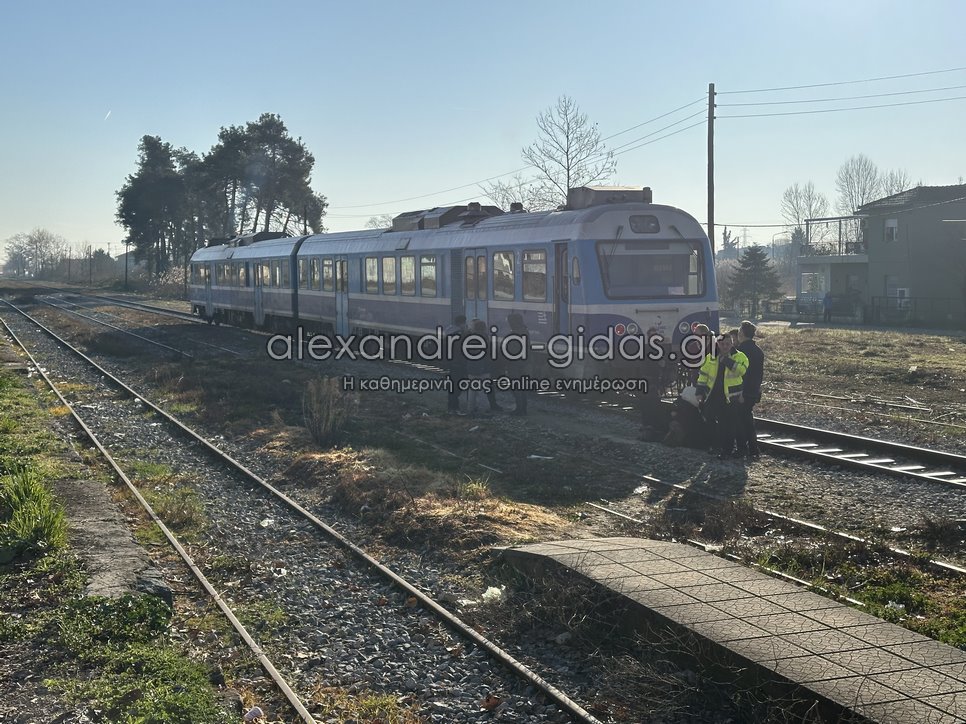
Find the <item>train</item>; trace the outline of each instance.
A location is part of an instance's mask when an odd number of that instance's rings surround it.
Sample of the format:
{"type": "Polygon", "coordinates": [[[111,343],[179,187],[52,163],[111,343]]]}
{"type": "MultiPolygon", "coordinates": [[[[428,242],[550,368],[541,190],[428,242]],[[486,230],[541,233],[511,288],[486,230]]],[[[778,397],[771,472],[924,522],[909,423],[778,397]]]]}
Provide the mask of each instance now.
{"type": "Polygon", "coordinates": [[[547,353],[568,346],[568,365],[579,371],[600,367],[569,363],[604,358],[602,344],[649,333],[658,336],[669,349],[677,349],[699,323],[718,329],[718,305],[711,244],[699,223],[688,213],[673,206],[654,204],[650,187],[588,186],[569,190],[566,205],[554,211],[527,212],[515,203],[507,213],[498,207],[472,203],[403,213],[393,218],[391,228],[296,236],[261,231],[197,249],[190,261],[189,295],[193,313],[213,323],[225,323],[280,332],[301,331],[345,338],[369,334],[418,336],[437,334],[459,316],[481,320],[499,337],[507,330],[506,316],[519,313],[529,330],[530,347],[547,353]]]}

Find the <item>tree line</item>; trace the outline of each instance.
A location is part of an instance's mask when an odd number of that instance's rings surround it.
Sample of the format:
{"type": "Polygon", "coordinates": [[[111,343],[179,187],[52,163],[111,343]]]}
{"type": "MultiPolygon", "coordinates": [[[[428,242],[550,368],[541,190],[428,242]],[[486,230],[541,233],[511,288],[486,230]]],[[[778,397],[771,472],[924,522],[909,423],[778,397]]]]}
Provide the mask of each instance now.
{"type": "Polygon", "coordinates": [[[216,145],[201,156],[184,148],[176,148],[154,135],[141,138],[137,168],[118,192],[117,220],[127,231],[126,245],[133,246],[136,258],[146,262],[150,276],[161,276],[171,264],[186,266],[192,253],[211,239],[226,239],[240,234],[261,231],[316,233],[324,230],[323,221],[327,202],[324,196],[313,191],[310,185],[315,160],[300,138],[293,139],[279,116],[266,112],[256,121],[220,129],[216,145]]]}

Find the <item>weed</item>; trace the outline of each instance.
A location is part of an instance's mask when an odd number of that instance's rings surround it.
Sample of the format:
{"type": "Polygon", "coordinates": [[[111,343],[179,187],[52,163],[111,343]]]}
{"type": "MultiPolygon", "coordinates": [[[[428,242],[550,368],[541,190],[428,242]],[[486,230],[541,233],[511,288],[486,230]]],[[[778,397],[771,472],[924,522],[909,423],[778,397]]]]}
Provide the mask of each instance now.
{"type": "Polygon", "coordinates": [[[390,722],[394,724],[416,724],[424,720],[415,711],[408,709],[393,694],[379,694],[372,692],[350,693],[338,688],[319,686],[311,695],[316,713],[327,720],[336,721],[390,722]]]}
{"type": "Polygon", "coordinates": [[[186,487],[180,487],[175,489],[149,490],[143,491],[146,498],[161,519],[170,528],[184,535],[190,535],[199,533],[204,530],[207,520],[203,507],[196,491],[186,487]]]}
{"type": "Polygon", "coordinates": [[[305,425],[315,442],[321,445],[326,445],[336,440],[351,417],[358,407],[358,398],[354,393],[343,390],[340,379],[332,377],[310,381],[303,397],[302,406],[305,425]]]}
{"type": "Polygon", "coordinates": [[[172,611],[163,600],[153,596],[128,594],[119,598],[109,598],[93,596],[70,602],[65,608],[59,626],[60,641],[64,648],[85,660],[99,650],[94,644],[109,644],[115,647],[136,643],[147,643],[159,638],[165,633],[172,611]]]}
{"type": "Polygon", "coordinates": [[[489,477],[477,478],[473,478],[469,476],[465,476],[465,480],[458,480],[456,484],[455,498],[460,501],[482,501],[490,496],[489,477]]]}
{"type": "Polygon", "coordinates": [[[67,526],[62,508],[55,502],[50,492],[33,472],[24,466],[20,466],[0,479],[0,563],[7,562],[24,555],[63,549],[67,543],[67,526]]]}

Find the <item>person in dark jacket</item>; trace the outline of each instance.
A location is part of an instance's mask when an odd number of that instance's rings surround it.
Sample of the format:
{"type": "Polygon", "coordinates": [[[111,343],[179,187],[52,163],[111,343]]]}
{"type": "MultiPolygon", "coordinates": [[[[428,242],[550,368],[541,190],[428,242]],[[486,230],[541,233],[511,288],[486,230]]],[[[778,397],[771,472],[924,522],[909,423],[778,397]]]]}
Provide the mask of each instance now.
{"type": "Polygon", "coordinates": [[[748,363],[747,357],[741,352],[733,349],[733,341],[729,335],[723,334],[718,337],[715,353],[708,355],[700,368],[697,384],[697,392],[703,415],[709,422],[713,421],[715,426],[719,458],[732,457],[736,452],[734,448],[736,435],[736,409],[740,403],[743,387],[743,379],[748,363]]]}
{"type": "Polygon", "coordinates": [[[451,386],[448,392],[447,407],[447,414],[460,414],[460,398],[461,394],[460,383],[467,378],[467,361],[461,347],[462,338],[466,333],[466,316],[459,315],[454,318],[454,322],[443,330],[446,359],[448,370],[448,378],[451,386]],[[452,344],[448,343],[450,338],[454,340],[452,344]]]}
{"type": "Polygon", "coordinates": [[[512,416],[527,416],[527,393],[523,386],[528,369],[528,355],[527,340],[529,331],[520,313],[510,313],[507,317],[507,321],[512,334],[523,338],[523,346],[521,359],[506,360],[506,374],[515,383],[512,392],[515,404],[512,416]]]}
{"type": "Polygon", "coordinates": [[[754,420],[753,409],[760,400],[765,355],[754,339],[757,329],[756,325],[747,320],[742,322],[739,328],[737,350],[745,354],[748,360],[748,367],[743,378],[742,400],[736,410],[736,432],[738,451],[747,457],[757,459],[760,455],[754,420]]]}

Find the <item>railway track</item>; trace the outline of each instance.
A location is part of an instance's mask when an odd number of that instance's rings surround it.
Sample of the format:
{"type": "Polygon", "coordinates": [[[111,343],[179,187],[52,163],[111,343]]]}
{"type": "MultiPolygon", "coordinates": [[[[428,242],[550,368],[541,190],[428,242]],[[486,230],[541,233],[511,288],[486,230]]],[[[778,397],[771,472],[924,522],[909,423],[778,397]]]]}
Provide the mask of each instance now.
{"type": "MultiPolygon", "coordinates": [[[[426,700],[422,705],[446,709],[454,714],[450,721],[477,721],[482,693],[459,685],[479,679],[490,690],[508,692],[525,706],[527,688],[540,692],[553,705],[554,713],[527,717],[526,721],[598,721],[579,704],[463,622],[418,587],[386,568],[330,525],[124,383],[21,310],[6,301],[7,308],[17,312],[19,322],[3,321],[10,335],[30,355],[25,339],[47,356],[61,356],[56,364],[74,385],[69,399],[57,392],[104,454],[117,461],[119,476],[147,506],[130,473],[146,455],[155,460],[178,460],[178,469],[190,472],[191,488],[202,499],[211,530],[237,532],[234,540],[207,533],[192,545],[209,563],[184,558],[216,602],[245,600],[247,591],[224,592],[231,582],[223,581],[220,593],[210,581],[212,559],[254,554],[254,543],[237,533],[269,527],[285,532],[285,547],[273,547],[270,568],[283,585],[291,582],[283,599],[291,621],[326,620],[332,632],[361,614],[354,610],[366,606],[378,620],[364,624],[376,628],[382,641],[409,641],[413,616],[421,626],[426,616],[432,616],[464,643],[466,650],[440,635],[405,653],[424,667],[427,680],[444,675],[454,682],[445,688],[448,701],[426,700]],[[404,616],[385,603],[372,607],[370,600],[389,601],[391,587],[406,600],[404,616]],[[501,671],[479,676],[480,661],[487,657],[499,665],[501,671]],[[162,421],[145,427],[144,407],[148,407],[162,421]],[[360,565],[351,569],[339,562],[347,554],[360,565]],[[328,594],[322,602],[314,592],[320,587],[328,594]],[[468,665],[470,672],[460,678],[458,667],[468,665]],[[133,450],[127,441],[137,440],[140,446],[133,450]],[[208,578],[200,571],[209,567],[208,578]]],[[[288,670],[283,676],[261,648],[277,648],[236,627],[266,669],[304,722],[315,721],[302,702],[313,688],[339,678],[338,672],[320,672],[307,665],[319,657],[287,658],[288,670]]],[[[303,624],[297,633],[286,637],[285,646],[298,651],[312,651],[320,633],[307,632],[303,624]]],[[[370,648],[362,637],[353,645],[338,647],[355,663],[370,648]]],[[[372,681],[385,674],[378,665],[389,655],[377,644],[375,654],[363,657],[365,665],[376,662],[372,681]]],[[[409,680],[391,683],[401,694],[414,689],[409,680]]],[[[170,541],[185,555],[186,547],[161,523],[170,541]]],[[[51,359],[31,360],[38,370],[52,367],[51,359]]],[[[364,670],[351,672],[355,680],[369,680],[364,670]]],[[[239,619],[229,608],[222,607],[227,616],[239,619]]],[[[58,389],[50,375],[44,375],[53,389],[58,389]]]]}
{"type": "MultiPolygon", "coordinates": [[[[930,483],[966,489],[966,455],[937,450],[764,418],[757,418],[760,446],[769,453],[778,456],[793,456],[824,465],[829,464],[930,483]]],[[[185,319],[200,324],[205,323],[193,315],[150,305],[106,296],[84,295],[89,298],[141,311],[185,319]]],[[[606,406],[622,414],[636,414],[631,408],[637,403],[632,397],[629,405],[610,404],[606,406]]],[[[425,365],[418,365],[413,368],[424,374],[441,374],[442,370],[425,365]]],[[[580,400],[592,404],[596,398],[592,396],[577,396],[580,400]]],[[[546,399],[563,396],[557,393],[540,396],[546,399]]]]}

